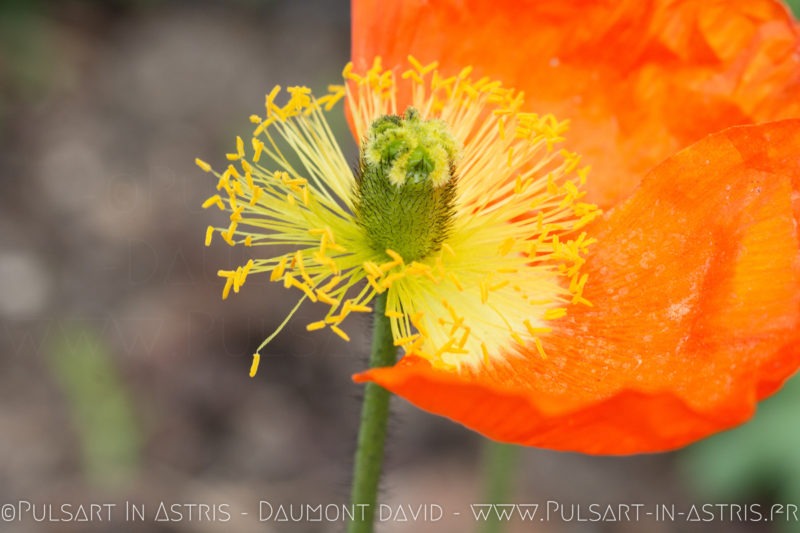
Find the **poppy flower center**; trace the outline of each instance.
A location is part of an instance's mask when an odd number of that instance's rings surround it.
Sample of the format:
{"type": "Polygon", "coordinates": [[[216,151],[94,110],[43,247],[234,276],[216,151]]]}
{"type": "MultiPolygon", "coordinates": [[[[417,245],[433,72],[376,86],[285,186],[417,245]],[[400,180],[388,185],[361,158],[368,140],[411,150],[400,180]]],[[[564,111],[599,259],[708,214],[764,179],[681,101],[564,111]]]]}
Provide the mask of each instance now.
{"type": "Polygon", "coordinates": [[[202,204],[228,213],[228,224],[206,228],[206,245],[217,235],[230,245],[253,248],[245,265],[217,273],[225,279],[223,298],[240,290],[249,275],[267,273],[269,280],[299,293],[297,305],[256,351],[264,348],[305,300],[323,307],[324,315],[306,326],[308,331],[327,330],[348,341],[343,323],[351,313],[371,313],[374,296],[387,292],[385,315],[390,318],[394,343],[409,354],[425,358],[435,367],[457,371],[492,367],[533,348],[545,357],[542,341],[573,304],[591,305],[582,294],[588,278],[582,267],[587,248],[594,241],[581,229],[600,213],[595,206],[582,201],[588,168],[580,166],[580,155],[558,148],[568,125],[554,117],[523,111],[523,95],[487,78],[473,79],[469,66],[451,77],[440,74],[435,63],[423,65],[409,56],[409,71],[384,70],[377,57],[372,67],[358,75],[350,63],[343,69],[344,85],[331,86],[319,99],[306,87],[275,88],[265,97],[265,116],[251,115],[255,128],[249,143],[238,136],[226,170],[220,173],[199,159],[197,165],[218,177],[217,191],[202,204]],[[342,99],[346,100],[356,137],[362,140],[359,166],[354,174],[327,123],[326,115],[342,99]]]}
{"type": "Polygon", "coordinates": [[[419,260],[438,250],[451,229],[456,192],[456,179],[454,173],[457,144],[443,120],[422,120],[415,108],[408,108],[403,116],[384,115],[373,122],[362,145],[355,189],[354,212],[357,222],[364,230],[372,248],[381,254],[388,249],[393,250],[408,262],[419,260]]]}

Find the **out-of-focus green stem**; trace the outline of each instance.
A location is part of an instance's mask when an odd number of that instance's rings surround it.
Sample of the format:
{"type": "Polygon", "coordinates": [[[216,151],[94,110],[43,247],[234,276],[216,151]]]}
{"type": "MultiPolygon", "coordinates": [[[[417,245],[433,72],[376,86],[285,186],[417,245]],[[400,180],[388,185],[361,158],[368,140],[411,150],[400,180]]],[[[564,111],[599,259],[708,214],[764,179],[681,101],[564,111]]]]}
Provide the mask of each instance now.
{"type": "MultiPolygon", "coordinates": [[[[373,383],[368,383],[365,388],[355,461],[351,500],[355,518],[348,526],[348,533],[371,533],[373,529],[375,510],[377,506],[377,496],[382,468],[389,411],[390,392],[373,383]]],[[[385,292],[374,299],[374,324],[370,368],[389,366],[396,362],[396,350],[393,341],[389,319],[385,316],[386,296],[385,292]]]]}
{"type": "MultiPolygon", "coordinates": [[[[519,447],[513,445],[500,443],[485,439],[483,453],[483,472],[485,483],[484,503],[493,504],[499,504],[508,503],[513,491],[516,467],[518,462],[519,447]]],[[[488,518],[483,524],[482,533],[501,533],[505,528],[505,522],[501,521],[493,508],[488,518]]]]}

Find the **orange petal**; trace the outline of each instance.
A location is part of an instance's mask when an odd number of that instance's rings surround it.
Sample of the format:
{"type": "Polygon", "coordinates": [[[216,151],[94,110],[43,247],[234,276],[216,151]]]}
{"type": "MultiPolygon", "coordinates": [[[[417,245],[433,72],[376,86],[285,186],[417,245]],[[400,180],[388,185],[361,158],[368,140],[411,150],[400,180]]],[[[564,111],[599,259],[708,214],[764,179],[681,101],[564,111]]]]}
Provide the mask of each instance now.
{"type": "Polygon", "coordinates": [[[424,62],[439,60],[442,73],[455,74],[468,64],[474,66],[478,75],[488,75],[526,93],[529,110],[540,113],[550,112],[573,123],[568,138],[572,149],[582,154],[594,169],[589,187],[589,200],[608,208],[627,196],[638,183],[640,176],[669,155],[710,133],[732,126],[800,116],[800,33],[786,7],[773,0],[624,1],[591,3],[579,0],[521,3],[516,0],[444,0],[383,2],[376,0],[353,0],[352,58],[357,68],[365,70],[376,55],[382,56],[386,66],[399,65],[410,53],[424,62]]]}
{"type": "Polygon", "coordinates": [[[375,369],[355,376],[356,381],[375,381],[422,408],[453,419],[494,439],[555,449],[610,454],[657,451],[675,448],[749,419],[758,400],[773,392],[800,364],[800,260],[798,255],[800,202],[800,119],[732,128],[698,142],[655,168],[628,201],[588,229],[598,239],[585,266],[590,278],[584,294],[595,306],[571,306],[569,316],[556,323],[554,333],[542,339],[549,358],[541,359],[534,347],[523,348],[524,358],[509,357],[507,366],[460,374],[434,369],[424,359],[409,355],[393,368],[375,369]]]}

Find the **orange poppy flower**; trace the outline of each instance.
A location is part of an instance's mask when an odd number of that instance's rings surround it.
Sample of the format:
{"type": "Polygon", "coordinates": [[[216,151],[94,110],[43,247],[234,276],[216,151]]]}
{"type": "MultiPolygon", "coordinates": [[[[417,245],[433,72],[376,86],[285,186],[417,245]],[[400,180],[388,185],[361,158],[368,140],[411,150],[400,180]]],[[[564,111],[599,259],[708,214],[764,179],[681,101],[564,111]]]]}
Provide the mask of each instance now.
{"type": "MultiPolygon", "coordinates": [[[[362,72],[380,55],[387,69],[404,63],[409,53],[424,63],[437,61],[441,75],[457,75],[464,66],[525,92],[527,110],[571,120],[566,145],[580,153],[592,167],[586,197],[607,212],[584,229],[597,242],[588,248],[581,271],[590,279],[579,295],[593,305],[570,305],[568,315],[548,321],[549,333],[493,347],[490,356],[504,364],[449,366],[410,350],[396,366],[369,370],[354,377],[358,382],[374,381],[425,410],[448,417],[491,438],[525,445],[602,454],[621,454],[672,449],[740,423],[752,415],[757,401],[774,392],[800,366],[800,230],[800,119],[800,66],[800,35],[786,8],[773,1],[531,2],[523,6],[516,0],[397,2],[353,0],[353,64],[362,72]]],[[[396,107],[402,110],[413,96],[410,88],[396,90],[396,107]]]]}

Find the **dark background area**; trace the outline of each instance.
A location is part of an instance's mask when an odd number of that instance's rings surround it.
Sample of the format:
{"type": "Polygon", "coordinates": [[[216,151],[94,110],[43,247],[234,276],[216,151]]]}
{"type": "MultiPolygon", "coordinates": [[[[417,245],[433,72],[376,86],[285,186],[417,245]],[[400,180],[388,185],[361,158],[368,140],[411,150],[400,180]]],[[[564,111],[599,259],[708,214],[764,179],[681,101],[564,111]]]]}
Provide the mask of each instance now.
{"type": "MultiPolygon", "coordinates": [[[[0,520],[1,531],[143,531],[162,532],[341,531],[341,522],[258,523],[259,503],[340,505],[347,502],[361,388],[350,381],[351,374],[365,367],[369,321],[350,320],[350,344],[327,332],[306,333],[303,310],[264,352],[258,377],[249,379],[250,354],[281,322],[295,300],[281,286],[251,281],[241,293],[223,301],[217,270],[243,264],[240,251],[220,244],[204,249],[203,236],[212,215],[199,207],[214,188],[214,180],[193,165],[197,156],[219,167],[237,135],[251,131],[247,116],[262,109],[264,94],[275,85],[308,85],[319,90],[337,81],[349,54],[349,7],[346,2],[240,0],[235,2],[143,0],[39,2],[0,2],[0,510],[25,500],[40,505],[115,503],[114,522],[35,522],[31,516],[0,520]],[[188,512],[178,521],[153,521],[159,504],[207,504],[222,519],[221,505],[233,515],[229,522],[190,519],[188,512]],[[146,508],[146,521],[125,521],[125,501],[146,508]]],[[[564,519],[511,524],[510,531],[799,531],[798,522],[744,522],[734,519],[702,523],[660,521],[587,523],[570,518],[572,504],[672,504],[687,512],[691,504],[720,502],[759,505],[765,513],[773,503],[800,505],[800,390],[794,385],[775,397],[751,424],[677,453],[623,458],[600,458],[530,449],[523,450],[512,502],[545,504],[552,499],[565,506],[564,519]]],[[[378,531],[475,531],[469,505],[481,502],[481,437],[396,399],[382,500],[393,506],[441,505],[448,517],[435,523],[386,521],[378,531]]],[[[356,150],[340,112],[332,122],[342,143],[356,150]]]]}

